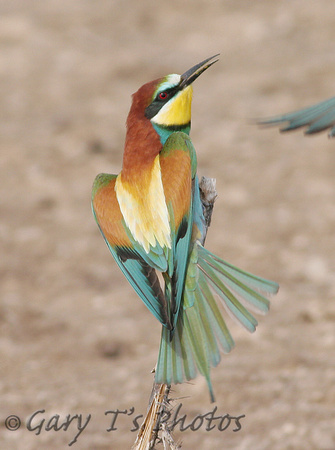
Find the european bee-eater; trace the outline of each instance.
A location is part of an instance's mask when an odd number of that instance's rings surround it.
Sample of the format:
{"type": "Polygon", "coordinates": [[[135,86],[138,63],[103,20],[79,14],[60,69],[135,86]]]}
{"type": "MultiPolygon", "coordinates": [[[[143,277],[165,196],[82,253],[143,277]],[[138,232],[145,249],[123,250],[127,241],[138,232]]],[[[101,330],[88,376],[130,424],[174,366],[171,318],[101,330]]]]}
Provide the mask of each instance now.
{"type": "Polygon", "coordinates": [[[303,127],[307,127],[305,134],[315,134],[330,128],[329,137],[335,137],[335,97],[325,100],[317,104],[303,109],[282,115],[258,121],[260,125],[278,125],[288,123],[285,127],[279,130],[283,132],[294,130],[303,127]]]}
{"type": "Polygon", "coordinates": [[[216,55],[194,66],[182,75],[171,74],[145,84],[134,94],[128,118],[122,171],[117,175],[101,174],[96,177],[93,187],[92,202],[94,216],[110,251],[127,279],[148,308],[162,324],[162,332],[159,354],[155,372],[156,383],[179,383],[195,378],[199,371],[206,379],[213,402],[214,398],[209,370],[220,362],[220,350],[227,354],[233,347],[234,342],[225,322],[215,297],[219,298],[225,310],[250,332],[254,332],[257,322],[247,307],[263,314],[268,311],[269,301],[266,297],[277,292],[278,284],[249,274],[229,264],[204,248],[201,242],[205,234],[205,224],[198,183],[196,154],[189,136],[191,119],[192,84],[197,77],[218,60],[216,55]],[[160,284],[157,272],[162,273],[164,288],[160,284]]]}

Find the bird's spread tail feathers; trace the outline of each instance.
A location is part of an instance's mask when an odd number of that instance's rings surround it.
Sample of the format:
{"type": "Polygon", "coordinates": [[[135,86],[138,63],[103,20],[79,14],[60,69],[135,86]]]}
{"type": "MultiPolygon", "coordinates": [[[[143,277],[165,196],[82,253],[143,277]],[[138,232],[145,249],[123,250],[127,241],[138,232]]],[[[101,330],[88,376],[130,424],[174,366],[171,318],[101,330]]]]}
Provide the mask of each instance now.
{"type": "Polygon", "coordinates": [[[199,371],[207,381],[212,401],[214,401],[214,396],[210,378],[210,369],[218,364],[221,358],[220,353],[229,353],[234,346],[234,342],[223,317],[218,303],[215,297],[219,297],[225,310],[250,332],[256,331],[257,321],[248,309],[265,314],[269,308],[268,297],[278,292],[278,284],[243,271],[227,263],[210,252],[197,242],[194,246],[190,256],[182,302],[183,314],[180,314],[171,340],[171,331],[163,326],[160,348],[155,377],[157,383],[176,384],[195,378],[199,371]]]}

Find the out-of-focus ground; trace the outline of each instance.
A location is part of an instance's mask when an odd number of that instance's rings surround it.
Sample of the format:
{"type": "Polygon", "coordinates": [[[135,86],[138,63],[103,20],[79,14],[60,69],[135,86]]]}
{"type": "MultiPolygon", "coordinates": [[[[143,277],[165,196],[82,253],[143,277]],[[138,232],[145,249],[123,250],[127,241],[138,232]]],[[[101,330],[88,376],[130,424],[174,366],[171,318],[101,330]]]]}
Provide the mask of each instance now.
{"type": "MultiPolygon", "coordinates": [[[[220,52],[220,61],[195,82],[192,138],[198,153],[199,174],[216,178],[219,194],[206,246],[237,266],[280,282],[281,288],[267,317],[261,317],[258,330],[253,336],[231,324],[237,346],[212,373],[217,402],[216,415],[244,416],[241,430],[205,431],[206,423],[197,431],[175,432],[185,449],[335,449],[335,140],[328,140],[326,134],[306,138],[301,131],[282,136],[277,129],[260,129],[249,120],[299,108],[335,95],[335,2],[293,0],[289,2],[235,0],[178,2],[136,1],[13,0],[0,5],[0,209],[1,213],[0,232],[0,448],[5,449],[66,449],[78,431],[74,420],[67,431],[46,431],[47,422],[58,413],[60,426],[68,414],[91,414],[91,420],[72,449],[128,449],[135,440],[132,419],[146,410],[160,338],[160,328],[118,270],[95,225],[90,208],[90,190],[95,175],[100,172],[117,173],[121,167],[126,117],[132,93],[145,82],[171,72],[181,73],[204,58],[220,52]],[[105,411],[135,407],[133,415],[118,417],[115,431],[107,432],[113,416],[105,411]],[[6,430],[5,419],[11,413],[21,417],[22,427],[16,431],[6,430]],[[45,419],[40,435],[25,428],[30,416],[40,410],[31,427],[45,419]]],[[[193,384],[175,387],[172,397],[183,404],[180,415],[187,414],[186,424],[212,410],[205,382],[199,377],[193,384]]]]}

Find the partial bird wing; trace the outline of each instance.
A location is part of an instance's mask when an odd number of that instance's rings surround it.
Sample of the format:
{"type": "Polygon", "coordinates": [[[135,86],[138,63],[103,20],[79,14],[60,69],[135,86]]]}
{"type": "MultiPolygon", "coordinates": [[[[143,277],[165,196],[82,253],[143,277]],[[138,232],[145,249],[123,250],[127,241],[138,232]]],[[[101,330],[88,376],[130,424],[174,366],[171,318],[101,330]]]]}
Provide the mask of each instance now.
{"type": "Polygon", "coordinates": [[[272,126],[282,124],[288,122],[287,126],[283,127],[280,131],[284,132],[294,130],[303,127],[307,127],[305,134],[315,134],[330,128],[329,137],[335,137],[335,97],[304,109],[278,116],[258,121],[259,125],[272,126]]]}
{"type": "Polygon", "coordinates": [[[116,175],[104,174],[99,174],[94,181],[92,193],[92,208],[95,219],[108,247],[121,270],[137,293],[154,316],[164,325],[168,328],[171,328],[170,320],[168,312],[168,307],[155,270],[141,257],[141,255],[131,242],[126,229],[116,196],[115,189],[115,185],[116,175]]]}
{"type": "Polygon", "coordinates": [[[175,132],[170,135],[163,148],[160,154],[160,162],[165,198],[170,217],[172,249],[169,265],[169,274],[170,280],[166,280],[167,287],[166,296],[170,298],[171,316],[171,321],[175,327],[184,290],[185,277],[187,269],[190,250],[190,244],[193,226],[193,201],[196,177],[196,154],[191,141],[188,135],[182,132],[175,132]]]}

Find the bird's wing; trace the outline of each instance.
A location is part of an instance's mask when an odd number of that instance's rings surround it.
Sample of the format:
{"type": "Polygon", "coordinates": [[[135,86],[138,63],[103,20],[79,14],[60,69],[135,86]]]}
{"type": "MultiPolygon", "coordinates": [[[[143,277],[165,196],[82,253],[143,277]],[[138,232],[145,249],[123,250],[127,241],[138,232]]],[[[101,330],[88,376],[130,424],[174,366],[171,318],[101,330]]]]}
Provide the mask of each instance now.
{"type": "Polygon", "coordinates": [[[115,185],[116,175],[105,174],[101,174],[96,177],[93,185],[92,196],[92,208],[95,219],[108,247],[121,270],[137,293],[148,308],[159,321],[168,328],[172,328],[171,327],[168,311],[169,310],[156,273],[153,267],[145,258],[145,252],[139,246],[135,246],[129,237],[130,233],[125,224],[120,210],[115,191],[115,185]]]}
{"type": "Polygon", "coordinates": [[[196,160],[195,151],[189,137],[185,133],[177,132],[171,135],[164,145],[160,155],[160,163],[163,188],[170,219],[171,237],[171,250],[163,249],[158,245],[148,253],[133,238],[123,218],[115,192],[115,185],[116,175],[102,174],[97,176],[93,186],[92,199],[92,207],[95,219],[110,250],[120,268],[132,286],[149,309],[160,322],[168,328],[173,328],[176,322],[180,306],[183,290],[188,259],[193,220],[192,202],[196,170],[196,160]],[[167,291],[163,294],[156,274],[155,269],[161,270],[165,263],[167,276],[167,291]]]}
{"type": "Polygon", "coordinates": [[[175,326],[183,294],[185,278],[188,262],[193,223],[193,195],[195,186],[196,168],[196,156],[195,151],[189,136],[181,132],[174,132],[167,140],[161,152],[160,157],[161,172],[165,198],[170,217],[172,249],[168,263],[169,267],[169,277],[171,281],[170,292],[165,294],[170,298],[170,305],[171,323],[175,326]]]}
{"type": "Polygon", "coordinates": [[[278,116],[258,121],[260,125],[270,126],[288,123],[287,125],[279,130],[283,132],[294,130],[303,127],[307,127],[305,134],[314,134],[330,128],[329,137],[335,137],[335,97],[330,99],[304,109],[278,116]]]}

